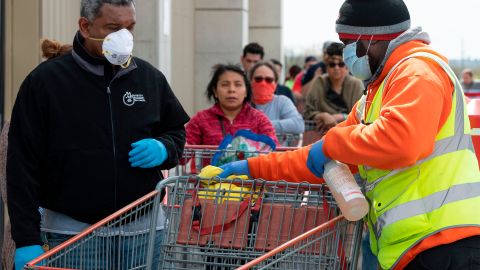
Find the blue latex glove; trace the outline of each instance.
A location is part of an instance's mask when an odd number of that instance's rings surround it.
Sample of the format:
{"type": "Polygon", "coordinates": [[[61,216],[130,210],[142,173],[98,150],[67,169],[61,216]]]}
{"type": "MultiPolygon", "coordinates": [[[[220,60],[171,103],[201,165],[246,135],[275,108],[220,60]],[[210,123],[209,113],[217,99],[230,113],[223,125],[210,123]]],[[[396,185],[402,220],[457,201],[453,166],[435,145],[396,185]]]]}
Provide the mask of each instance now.
{"type": "Polygon", "coordinates": [[[132,144],[131,143],[132,149],[129,153],[129,161],[132,167],[149,168],[155,167],[160,165],[166,160],[168,155],[165,147],[163,143],[155,139],[150,138],[148,139],[143,139],[132,144]]]}
{"type": "Polygon", "coordinates": [[[324,164],[325,164],[331,160],[327,157],[325,155],[323,151],[323,144],[324,142],[325,141],[321,140],[313,144],[309,152],[307,160],[307,166],[310,171],[316,176],[320,178],[323,177],[324,168],[324,164]]]}
{"type": "Polygon", "coordinates": [[[40,245],[33,245],[31,246],[27,246],[19,248],[16,249],[15,254],[14,260],[15,266],[15,270],[21,270],[24,268],[25,264],[36,258],[44,253],[44,252],[40,245]]]}
{"type": "Polygon", "coordinates": [[[223,171],[223,172],[218,175],[218,177],[223,178],[225,178],[231,175],[246,175],[250,177],[251,177],[250,174],[247,160],[240,160],[242,161],[237,161],[225,164],[219,167],[224,170],[223,171]]]}

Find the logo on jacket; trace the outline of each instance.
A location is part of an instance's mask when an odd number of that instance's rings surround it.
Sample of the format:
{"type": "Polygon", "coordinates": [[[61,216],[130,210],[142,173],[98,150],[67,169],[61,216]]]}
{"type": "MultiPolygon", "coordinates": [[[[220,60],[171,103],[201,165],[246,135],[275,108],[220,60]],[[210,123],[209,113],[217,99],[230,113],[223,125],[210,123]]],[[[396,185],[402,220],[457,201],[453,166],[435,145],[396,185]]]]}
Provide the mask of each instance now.
{"type": "Polygon", "coordinates": [[[129,106],[133,106],[135,103],[136,102],[147,102],[142,94],[133,94],[130,92],[126,92],[123,97],[123,101],[125,105],[129,106]]]}

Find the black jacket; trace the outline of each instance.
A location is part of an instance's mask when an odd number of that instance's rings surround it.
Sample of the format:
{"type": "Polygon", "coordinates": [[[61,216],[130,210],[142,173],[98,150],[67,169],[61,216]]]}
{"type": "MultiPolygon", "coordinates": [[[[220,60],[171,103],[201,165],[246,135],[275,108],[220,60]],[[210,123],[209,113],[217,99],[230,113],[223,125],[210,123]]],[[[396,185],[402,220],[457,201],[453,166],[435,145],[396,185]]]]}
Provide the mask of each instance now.
{"type": "Polygon", "coordinates": [[[42,63],[26,77],[19,91],[12,114],[7,162],[8,205],[13,237],[18,247],[41,243],[39,206],[63,213],[79,221],[90,223],[96,222],[152,190],[162,177],[160,170],[174,167],[182,154],[185,141],[184,124],[190,119],[175,96],[162,73],[145,61],[134,58],[129,67],[115,71],[106,60],[90,56],[84,49],[82,37],[77,33],[72,53],[42,63]],[[145,138],[156,138],[165,144],[168,154],[167,160],[159,167],[150,169],[132,168],[127,158],[132,143],[145,138]]]}

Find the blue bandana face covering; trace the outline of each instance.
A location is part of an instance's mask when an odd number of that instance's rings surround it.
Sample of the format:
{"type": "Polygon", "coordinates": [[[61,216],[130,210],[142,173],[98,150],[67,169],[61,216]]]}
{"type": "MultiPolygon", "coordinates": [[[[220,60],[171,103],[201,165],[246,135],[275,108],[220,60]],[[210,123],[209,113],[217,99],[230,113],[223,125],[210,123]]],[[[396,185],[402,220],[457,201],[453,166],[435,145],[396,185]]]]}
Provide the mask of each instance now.
{"type": "Polygon", "coordinates": [[[368,55],[368,51],[370,44],[365,55],[361,57],[357,57],[356,53],[358,41],[347,45],[345,47],[343,50],[343,59],[353,76],[364,81],[371,79],[372,75],[369,63],[368,55]]]}

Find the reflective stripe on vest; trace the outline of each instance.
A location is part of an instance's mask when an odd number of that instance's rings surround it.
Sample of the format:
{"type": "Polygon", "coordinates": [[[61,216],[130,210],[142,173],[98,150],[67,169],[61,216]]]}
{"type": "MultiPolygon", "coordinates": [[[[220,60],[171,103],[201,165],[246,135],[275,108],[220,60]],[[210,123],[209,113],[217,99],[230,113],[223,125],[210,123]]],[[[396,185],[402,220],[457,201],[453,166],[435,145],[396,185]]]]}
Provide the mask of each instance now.
{"type": "MultiPolygon", "coordinates": [[[[450,137],[436,141],[434,147],[434,151],[428,156],[411,166],[393,170],[387,174],[377,179],[371,183],[367,183],[366,190],[367,192],[372,190],[379,182],[385,179],[407,170],[424,162],[444,154],[466,149],[474,151],[474,149],[470,134],[464,134],[464,102],[457,102],[463,100],[463,91],[456,89],[461,89],[461,85],[457,78],[449,72],[452,72],[447,64],[440,58],[434,55],[426,53],[415,53],[399,61],[388,73],[378,90],[367,115],[365,111],[366,105],[366,98],[361,100],[364,104],[358,106],[363,114],[359,122],[363,119],[368,123],[377,118],[380,110],[381,102],[381,97],[383,93],[384,85],[396,67],[408,59],[416,57],[424,57],[435,60],[447,73],[455,86],[454,94],[457,101],[455,115],[455,133],[453,137],[450,137]],[[380,101],[375,100],[380,96],[380,101]],[[374,117],[372,120],[372,115],[376,115],[374,117]]],[[[375,169],[368,166],[362,166],[361,171],[367,171],[375,169]]],[[[357,116],[359,115],[357,110],[357,116]]]]}
{"type": "MultiPolygon", "coordinates": [[[[469,125],[467,121],[463,93],[461,86],[450,67],[441,59],[434,55],[426,53],[415,53],[401,60],[390,70],[377,91],[368,112],[365,109],[366,98],[362,99],[363,103],[358,105],[359,109],[363,108],[361,118],[358,118],[359,122],[363,119],[370,123],[378,119],[381,110],[384,85],[397,66],[406,60],[414,57],[421,58],[427,58],[433,60],[443,68],[454,84],[454,89],[452,101],[452,109],[445,123],[438,133],[436,139],[433,152],[428,156],[411,166],[390,171],[386,171],[364,166],[359,166],[360,171],[366,176],[367,184],[367,192],[371,205],[371,210],[368,217],[371,231],[375,237],[372,247],[377,254],[381,265],[386,268],[394,267],[402,256],[412,247],[426,237],[448,227],[463,226],[467,224],[480,226],[480,217],[476,215],[463,216],[455,216],[455,207],[465,207],[464,204],[474,200],[477,206],[480,199],[480,175],[475,157],[471,138],[469,125]],[[379,185],[385,181],[395,181],[391,184],[400,183],[405,190],[390,189],[390,185],[379,185]],[[451,169],[444,165],[445,160],[457,162],[462,161],[467,161],[458,167],[451,169]],[[416,229],[415,234],[399,233],[404,225],[408,228],[416,229]],[[421,186],[417,183],[434,183],[436,177],[445,182],[435,185],[421,186]],[[429,219],[422,220],[421,216],[426,215],[438,220],[431,224],[429,219]],[[441,177],[442,170],[449,173],[449,178],[441,177]],[[434,171],[420,172],[424,167],[434,171]],[[377,207],[376,202],[382,202],[382,206],[377,207]],[[444,219],[444,215],[451,216],[451,219],[444,219]],[[461,221],[455,221],[455,217],[461,217],[461,221]],[[455,206],[445,207],[455,202],[455,206]],[[403,196],[405,192],[409,192],[407,196],[403,196]],[[420,188],[424,192],[418,192],[420,188]]],[[[361,114],[357,110],[357,117],[361,114]]],[[[467,212],[471,210],[467,205],[467,212]]]]}
{"type": "Polygon", "coordinates": [[[408,202],[397,206],[384,213],[381,217],[377,219],[376,228],[376,232],[381,232],[383,228],[397,221],[421,214],[431,212],[441,207],[446,204],[474,197],[480,196],[480,182],[475,183],[467,183],[453,186],[449,189],[434,193],[421,199],[408,202]]]}
{"type": "Polygon", "coordinates": [[[357,104],[356,111],[356,115],[355,113],[358,123],[362,123],[361,122],[364,118],[364,113],[366,105],[366,101],[367,95],[362,95],[357,104]]]}

